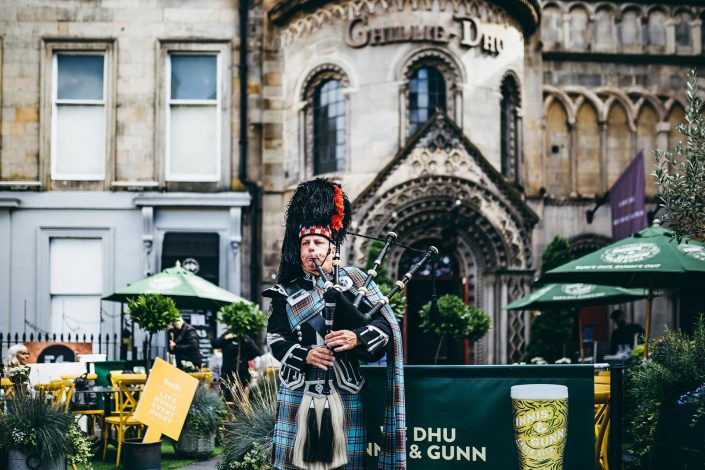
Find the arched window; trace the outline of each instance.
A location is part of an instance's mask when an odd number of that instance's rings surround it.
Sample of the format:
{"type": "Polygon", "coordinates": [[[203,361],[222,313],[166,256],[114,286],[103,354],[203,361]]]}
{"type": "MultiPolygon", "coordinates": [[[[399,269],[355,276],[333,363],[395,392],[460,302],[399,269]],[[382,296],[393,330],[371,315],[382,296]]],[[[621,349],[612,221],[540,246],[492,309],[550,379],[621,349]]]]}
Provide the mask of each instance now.
{"type": "Polygon", "coordinates": [[[570,30],[571,48],[578,51],[582,51],[586,50],[590,41],[588,28],[589,26],[589,17],[588,12],[583,8],[577,7],[570,10],[570,30]]]}
{"type": "Polygon", "coordinates": [[[313,164],[314,174],[330,173],[343,169],[345,162],[345,136],[346,132],[345,111],[345,104],[342,85],[339,80],[331,79],[322,83],[315,89],[313,99],[313,164]]]}
{"type": "Polygon", "coordinates": [[[409,84],[409,135],[413,135],[438,109],[445,111],[447,110],[446,90],[446,83],[444,78],[440,71],[434,67],[424,66],[413,71],[410,77],[409,84]]]}
{"type": "Polygon", "coordinates": [[[510,75],[503,80],[501,88],[501,171],[503,176],[509,180],[516,181],[518,174],[518,154],[520,150],[520,128],[519,115],[520,99],[518,85],[513,77],[510,75]]]}
{"type": "Polygon", "coordinates": [[[675,37],[677,46],[691,46],[691,25],[692,19],[691,15],[686,12],[681,12],[675,18],[676,22],[675,27],[675,37]]]}
{"type": "Polygon", "coordinates": [[[334,64],[324,63],[311,70],[303,82],[300,98],[304,105],[299,111],[300,151],[295,159],[287,160],[286,167],[287,182],[292,183],[321,174],[338,172],[347,170],[350,166],[348,159],[348,149],[349,95],[344,92],[351,86],[350,78],[342,68],[334,64]]]}
{"type": "Polygon", "coordinates": [[[659,47],[665,47],[667,34],[666,27],[667,18],[664,12],[660,10],[654,10],[649,13],[648,20],[648,42],[650,46],[659,47]]]}

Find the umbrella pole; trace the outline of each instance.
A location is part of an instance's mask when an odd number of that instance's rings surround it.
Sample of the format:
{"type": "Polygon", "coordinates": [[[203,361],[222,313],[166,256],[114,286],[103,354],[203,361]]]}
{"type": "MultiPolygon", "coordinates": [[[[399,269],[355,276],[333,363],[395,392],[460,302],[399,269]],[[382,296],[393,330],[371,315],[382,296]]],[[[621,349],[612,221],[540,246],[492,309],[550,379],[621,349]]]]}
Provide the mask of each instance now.
{"type": "Polygon", "coordinates": [[[584,362],[583,339],[583,333],[582,316],[579,308],[578,310],[579,332],[579,341],[580,359],[580,363],[583,364],[584,362]]]}
{"type": "Polygon", "coordinates": [[[644,355],[644,359],[648,358],[648,350],[650,334],[651,313],[652,309],[653,293],[653,288],[654,287],[650,286],[648,292],[647,304],[646,309],[645,332],[644,355]]]}

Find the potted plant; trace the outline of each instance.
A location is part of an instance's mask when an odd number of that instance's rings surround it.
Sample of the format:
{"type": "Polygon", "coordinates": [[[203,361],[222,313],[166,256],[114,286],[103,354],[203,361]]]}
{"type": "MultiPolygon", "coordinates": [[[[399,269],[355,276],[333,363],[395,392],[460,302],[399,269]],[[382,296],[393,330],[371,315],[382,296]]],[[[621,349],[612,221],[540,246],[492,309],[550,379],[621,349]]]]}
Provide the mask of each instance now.
{"type": "Polygon", "coordinates": [[[81,464],[86,468],[92,468],[89,461],[92,455],[90,445],[75,422],[74,417],[63,409],[53,404],[42,396],[19,391],[5,401],[6,410],[0,422],[0,444],[8,453],[8,469],[13,470],[65,470],[66,464],[73,465],[81,464]]]}
{"type": "Polygon", "coordinates": [[[705,411],[705,401],[702,394],[705,382],[705,321],[701,315],[692,337],[677,331],[669,331],[661,338],[650,341],[650,357],[627,371],[626,394],[628,401],[630,426],[626,427],[632,443],[630,454],[635,458],[635,468],[644,468],[650,460],[652,468],[694,468],[705,459],[705,419],[701,419],[705,411]]]}
{"type": "Polygon", "coordinates": [[[219,321],[227,328],[229,339],[234,339],[238,342],[237,355],[235,366],[235,371],[239,371],[241,354],[241,346],[246,337],[258,334],[266,328],[267,321],[267,317],[259,308],[256,304],[246,301],[239,301],[222,307],[219,312],[219,321]]]}
{"type": "Polygon", "coordinates": [[[432,318],[431,310],[432,302],[429,302],[422,307],[420,314],[422,320],[421,327],[424,331],[436,333],[440,338],[433,364],[437,364],[438,358],[444,338],[449,337],[455,339],[468,339],[471,346],[487,334],[491,324],[489,315],[479,308],[467,306],[460,297],[453,295],[444,295],[438,299],[438,318],[432,318]]]}
{"type": "Polygon", "coordinates": [[[224,403],[219,393],[205,386],[199,386],[194,396],[178,441],[174,442],[174,448],[177,454],[192,457],[204,458],[209,456],[214,452],[216,435],[227,413],[224,403]]]}
{"type": "Polygon", "coordinates": [[[229,408],[231,418],[225,425],[225,432],[223,452],[217,466],[217,470],[271,470],[272,443],[277,409],[277,387],[276,380],[262,380],[256,390],[248,396],[242,384],[235,382],[229,385],[233,400],[229,408]]]}
{"type": "Polygon", "coordinates": [[[147,344],[145,354],[145,369],[147,374],[149,374],[151,355],[151,346],[153,335],[161,331],[165,331],[175,322],[179,319],[180,313],[172,299],[158,294],[146,294],[128,300],[129,315],[136,324],[147,333],[147,344]]]}

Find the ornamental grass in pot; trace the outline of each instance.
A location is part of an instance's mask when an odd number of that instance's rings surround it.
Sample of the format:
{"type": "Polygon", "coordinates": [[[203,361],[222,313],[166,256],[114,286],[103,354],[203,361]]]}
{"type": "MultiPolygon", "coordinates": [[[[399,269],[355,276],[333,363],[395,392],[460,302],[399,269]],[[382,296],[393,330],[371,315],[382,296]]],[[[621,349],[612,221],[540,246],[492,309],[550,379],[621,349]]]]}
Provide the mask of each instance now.
{"type": "Polygon", "coordinates": [[[92,455],[90,444],[78,427],[72,415],[60,407],[56,406],[40,394],[18,391],[5,401],[5,411],[0,419],[0,446],[8,455],[8,469],[13,470],[64,470],[67,465],[82,465],[86,468],[92,468],[89,461],[92,455]]]}
{"type": "Polygon", "coordinates": [[[630,453],[634,461],[629,465],[629,469],[700,468],[705,459],[705,401],[703,397],[705,391],[705,319],[701,316],[692,335],[669,330],[663,337],[650,341],[649,357],[628,370],[626,383],[628,439],[631,443],[630,453]]]}
{"type": "Polygon", "coordinates": [[[226,407],[220,394],[206,386],[199,386],[193,399],[178,441],[174,442],[174,448],[177,454],[191,457],[204,458],[212,455],[215,447],[216,436],[227,414],[226,407]]]}
{"type": "Polygon", "coordinates": [[[253,388],[248,396],[243,386],[238,381],[228,384],[234,400],[228,406],[231,418],[225,425],[225,431],[223,453],[217,465],[217,470],[274,470],[270,463],[272,458],[272,443],[276,418],[277,400],[277,384],[276,375],[264,377],[258,381],[257,386],[253,388]]]}

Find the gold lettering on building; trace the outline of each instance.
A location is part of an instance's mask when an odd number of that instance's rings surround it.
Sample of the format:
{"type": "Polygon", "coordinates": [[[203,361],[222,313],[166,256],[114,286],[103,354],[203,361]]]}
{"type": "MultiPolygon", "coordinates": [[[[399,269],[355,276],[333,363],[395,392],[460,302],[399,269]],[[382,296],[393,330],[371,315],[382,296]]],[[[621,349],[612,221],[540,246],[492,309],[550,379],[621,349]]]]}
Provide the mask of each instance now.
{"type": "Polygon", "coordinates": [[[436,25],[419,25],[419,24],[396,26],[368,27],[368,17],[356,18],[349,22],[346,29],[345,38],[346,44],[351,48],[375,47],[398,43],[417,42],[423,42],[437,44],[449,44],[452,38],[457,38],[459,46],[466,48],[478,48],[486,53],[496,55],[502,53],[504,46],[503,40],[490,25],[483,24],[479,19],[471,17],[457,16],[454,19],[458,27],[457,31],[447,30],[444,26],[436,25]]]}

